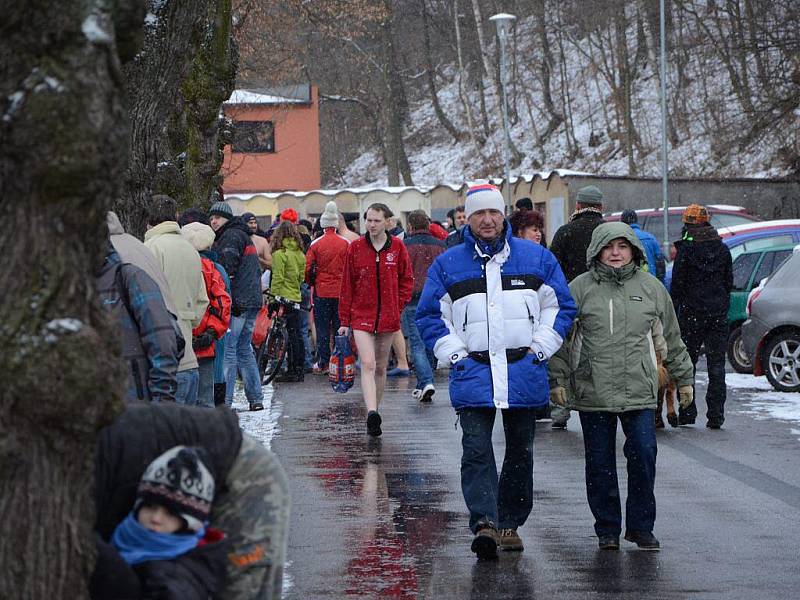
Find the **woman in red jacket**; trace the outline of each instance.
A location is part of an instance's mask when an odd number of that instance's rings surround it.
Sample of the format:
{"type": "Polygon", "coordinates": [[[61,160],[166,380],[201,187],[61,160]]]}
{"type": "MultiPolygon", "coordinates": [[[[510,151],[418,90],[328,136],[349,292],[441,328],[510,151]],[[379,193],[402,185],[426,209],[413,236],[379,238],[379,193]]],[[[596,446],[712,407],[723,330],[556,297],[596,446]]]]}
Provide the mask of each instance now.
{"type": "Polygon", "coordinates": [[[346,335],[352,328],[361,363],[361,384],[365,403],[368,411],[367,430],[370,435],[376,437],[381,435],[381,419],[378,410],[385,386],[387,367],[393,334],[400,329],[400,313],[410,299],[413,283],[413,274],[407,251],[403,242],[387,233],[387,220],[394,215],[386,205],[378,203],[370,206],[364,214],[368,233],[351,243],[346,255],[339,301],[340,335],[346,335]]]}

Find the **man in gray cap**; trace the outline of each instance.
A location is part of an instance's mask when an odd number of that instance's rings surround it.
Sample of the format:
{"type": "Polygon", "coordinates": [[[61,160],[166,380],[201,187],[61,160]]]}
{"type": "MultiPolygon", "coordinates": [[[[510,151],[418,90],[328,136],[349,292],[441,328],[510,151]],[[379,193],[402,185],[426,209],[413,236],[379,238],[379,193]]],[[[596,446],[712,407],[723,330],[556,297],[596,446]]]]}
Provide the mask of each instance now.
{"type": "MultiPolygon", "coordinates": [[[[583,187],[578,190],[576,200],[576,209],[570,218],[570,222],[562,226],[556,231],[550,249],[557,259],[568,282],[587,271],[587,250],[590,244],[594,229],[604,222],[602,212],[603,194],[599,188],[593,185],[583,187]]],[[[569,415],[569,410],[551,403],[552,429],[565,429],[569,415]]]]}

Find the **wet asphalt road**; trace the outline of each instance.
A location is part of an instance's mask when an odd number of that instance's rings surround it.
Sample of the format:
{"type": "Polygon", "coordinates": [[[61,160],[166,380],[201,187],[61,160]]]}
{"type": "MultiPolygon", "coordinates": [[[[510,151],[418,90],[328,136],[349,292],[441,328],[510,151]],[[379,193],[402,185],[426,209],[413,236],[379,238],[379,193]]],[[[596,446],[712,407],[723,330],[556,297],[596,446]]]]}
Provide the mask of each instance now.
{"type": "MultiPolygon", "coordinates": [[[[272,444],[289,476],[293,500],[285,598],[514,599],[537,598],[800,598],[800,442],[788,423],[739,414],[742,405],[734,390],[729,393],[724,430],[710,432],[699,418],[697,426],[660,430],[656,491],[658,515],[654,532],[663,545],[660,553],[642,552],[623,540],[620,552],[599,551],[585,495],[582,436],[575,414],[566,431],[552,431],[549,422],[539,422],[535,437],[534,510],[520,532],[526,546],[524,553],[503,553],[496,562],[476,561],[470,550],[471,538],[459,483],[460,435],[447,395],[446,375],[439,373],[434,403],[424,406],[410,397],[411,379],[391,380],[381,410],[384,421],[382,439],[370,440],[365,432],[365,411],[357,386],[345,395],[332,392],[325,378],[308,375],[303,384],[278,384],[273,398],[281,414],[272,444]]],[[[495,427],[495,451],[499,463],[504,452],[500,418],[495,427]]],[[[621,430],[618,436],[621,491],[625,498],[625,477],[621,430]]],[[[699,409],[704,414],[704,389],[698,385],[699,409]]]]}

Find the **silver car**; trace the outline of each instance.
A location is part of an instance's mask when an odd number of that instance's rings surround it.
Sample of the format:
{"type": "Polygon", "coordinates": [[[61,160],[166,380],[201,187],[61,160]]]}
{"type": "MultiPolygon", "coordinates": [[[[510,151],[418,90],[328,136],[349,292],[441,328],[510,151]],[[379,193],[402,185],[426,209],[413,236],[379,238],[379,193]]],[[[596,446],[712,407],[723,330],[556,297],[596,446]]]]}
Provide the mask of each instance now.
{"type": "Polygon", "coordinates": [[[796,246],[794,252],[772,276],[760,291],[755,293],[749,301],[749,319],[742,325],[742,338],[744,351],[750,358],[753,365],[753,372],[755,376],[765,375],[775,389],[784,392],[800,392],[800,246],[796,246]]]}

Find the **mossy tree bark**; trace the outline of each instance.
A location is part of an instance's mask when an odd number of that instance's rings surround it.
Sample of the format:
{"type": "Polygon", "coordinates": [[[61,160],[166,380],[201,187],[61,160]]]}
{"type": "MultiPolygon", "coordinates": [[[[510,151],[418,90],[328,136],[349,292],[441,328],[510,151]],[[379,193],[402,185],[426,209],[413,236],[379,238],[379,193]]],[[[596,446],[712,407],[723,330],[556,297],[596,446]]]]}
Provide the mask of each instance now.
{"type": "Polygon", "coordinates": [[[129,168],[125,176],[125,191],[115,206],[123,224],[130,233],[141,236],[145,229],[146,212],[149,199],[154,193],[168,193],[184,208],[194,205],[208,205],[211,193],[220,183],[218,173],[222,161],[221,150],[219,108],[235,86],[236,54],[231,37],[231,0],[147,0],[149,11],[143,49],[125,69],[126,87],[129,93],[131,127],[129,168]]]}
{"type": "Polygon", "coordinates": [[[106,315],[95,297],[94,273],[104,256],[107,242],[106,215],[111,199],[118,196],[127,159],[128,127],[122,100],[121,60],[135,52],[137,32],[145,16],[141,0],[115,0],[112,14],[106,11],[111,4],[100,0],[64,0],[57,5],[45,0],[6,2],[0,8],[4,23],[0,40],[0,133],[0,216],[0,244],[5,264],[0,273],[0,370],[4,375],[0,393],[0,587],[0,598],[41,599],[88,597],[87,581],[94,564],[92,478],[96,433],[121,410],[122,367],[118,355],[118,338],[110,333],[106,315]]]}

